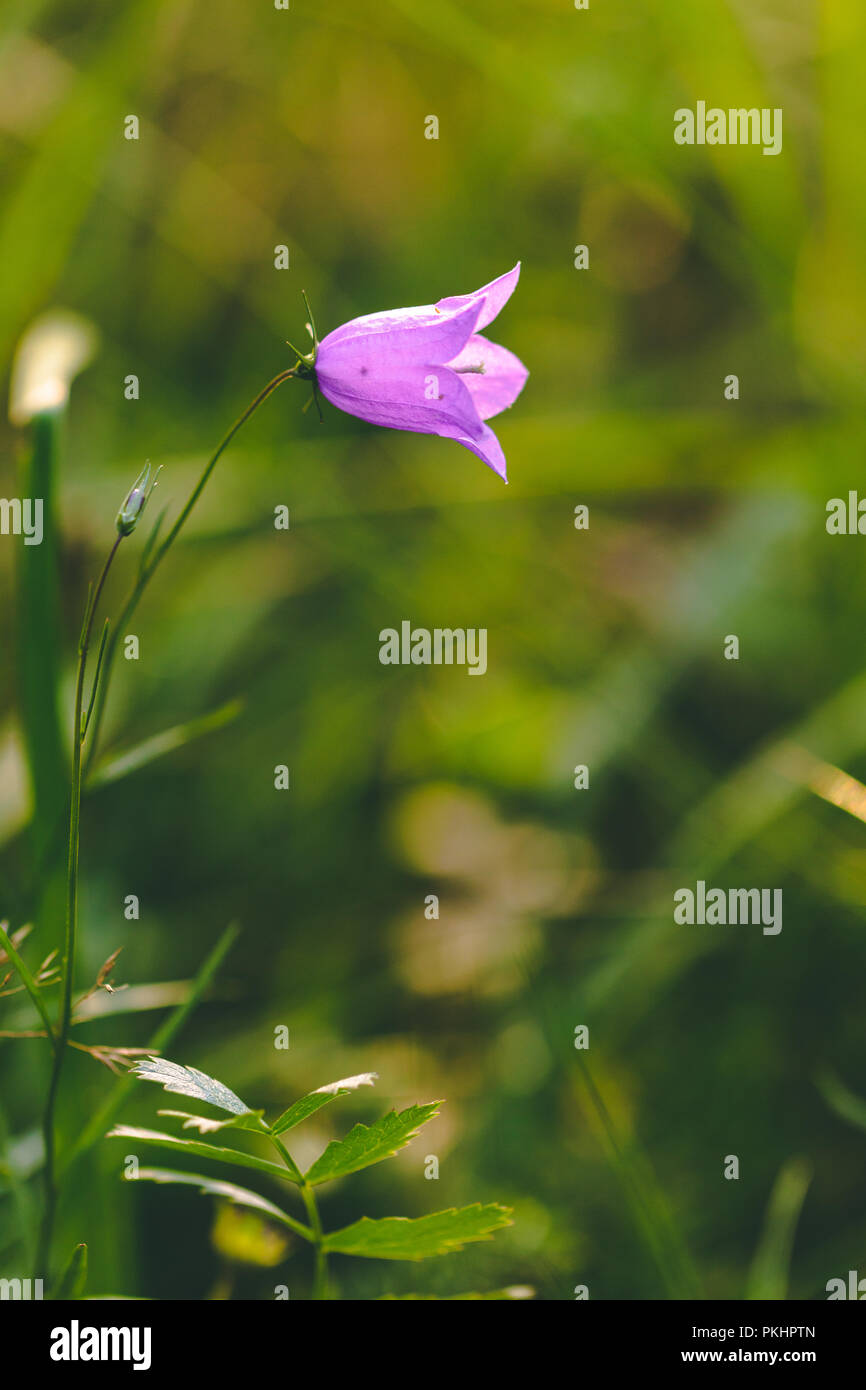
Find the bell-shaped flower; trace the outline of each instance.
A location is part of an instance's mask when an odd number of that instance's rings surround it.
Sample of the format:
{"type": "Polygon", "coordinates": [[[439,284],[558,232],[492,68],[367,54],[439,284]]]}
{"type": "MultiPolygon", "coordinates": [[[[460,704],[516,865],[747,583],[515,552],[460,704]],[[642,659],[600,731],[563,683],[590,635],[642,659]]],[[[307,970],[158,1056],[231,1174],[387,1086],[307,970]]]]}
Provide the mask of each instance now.
{"type": "Polygon", "coordinates": [[[473,293],[441,299],[436,304],[381,312],[352,320],[333,331],[318,345],[314,371],[323,396],[340,410],[377,425],[452,438],[476,454],[507,482],[505,458],[498,438],[485,422],[511,405],[522,389],[529,372],[512,352],[482,336],[480,331],[494,320],[515,289],[521,268],[518,262],[514,269],[473,293]]]}

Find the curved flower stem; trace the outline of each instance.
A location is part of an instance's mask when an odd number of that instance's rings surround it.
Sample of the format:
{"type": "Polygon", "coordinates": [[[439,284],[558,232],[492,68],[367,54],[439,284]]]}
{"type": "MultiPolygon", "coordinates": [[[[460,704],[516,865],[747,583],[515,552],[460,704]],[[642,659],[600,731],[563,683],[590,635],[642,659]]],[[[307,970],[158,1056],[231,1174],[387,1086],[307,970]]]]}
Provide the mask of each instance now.
{"type": "Polygon", "coordinates": [[[189,517],[220,457],[240,429],[259,407],[283,382],[297,375],[297,365],[279,373],[261,390],[228,431],[209,460],[183,509],[165,538],[143,565],[133,588],[108,640],[104,656],[102,681],[93,715],[93,732],[85,764],[85,776],[90,772],[96,750],[118,641],[137,606],[148,583],[189,517]]]}
{"type": "Polygon", "coordinates": [[[61,965],[62,995],[50,1081],[43,1118],[44,1156],[44,1210],[37,1257],[37,1269],[47,1276],[57,1199],[55,1169],[55,1112],[63,1063],[70,1032],[78,909],[78,876],[80,809],[81,804],[84,688],[88,652],[94,619],[109,571],[123,537],[119,531],[103,566],[95,589],[89,597],[79,644],[75,694],[69,840],[67,870],[67,896],[64,947],[61,965]]]}

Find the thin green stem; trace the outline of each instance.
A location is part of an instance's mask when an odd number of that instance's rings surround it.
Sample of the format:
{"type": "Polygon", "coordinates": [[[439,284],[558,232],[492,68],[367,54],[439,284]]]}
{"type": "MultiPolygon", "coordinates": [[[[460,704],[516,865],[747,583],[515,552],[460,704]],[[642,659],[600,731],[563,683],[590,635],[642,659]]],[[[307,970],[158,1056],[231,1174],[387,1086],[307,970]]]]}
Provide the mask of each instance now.
{"type": "Polygon", "coordinates": [[[94,618],[111,566],[123,536],[118,532],[104,565],[95,589],[89,599],[79,645],[73,726],[73,749],[67,878],[66,924],[61,968],[62,994],[51,1075],[43,1118],[44,1158],[44,1211],[37,1258],[37,1269],[47,1276],[57,1201],[57,1189],[55,1169],[55,1113],[63,1063],[70,1031],[77,928],[81,790],[82,782],[82,718],[87,658],[94,618]]]}
{"type": "Polygon", "coordinates": [[[110,620],[106,618],[101,637],[97,658],[90,698],[86,712],[84,716],[81,734],[82,743],[86,737],[99,684],[101,670],[105,647],[110,628],[110,620]]]}
{"type": "Polygon", "coordinates": [[[302,289],[302,295],[309,317],[309,328],[313,343],[313,361],[315,361],[319,344],[314,317],[306,291],[302,289]]]}
{"type": "Polygon", "coordinates": [[[104,711],[118,642],[135,610],[147,585],[183,527],[205,487],[219,459],[240,429],[266,399],[285,381],[294,377],[298,371],[296,365],[277,374],[258,394],[230,428],[207,463],[186,504],[165,538],[142,567],[107,644],[104,660],[104,672],[93,715],[93,731],[85,766],[85,775],[90,771],[98,744],[104,711]]]}
{"type": "Polygon", "coordinates": [[[52,1047],[56,1051],[57,1043],[53,1026],[38,985],[34,979],[24,961],[20,956],[5,929],[8,923],[0,923],[0,944],[19,975],[46,1028],[52,1047]]]}
{"type": "Polygon", "coordinates": [[[62,997],[60,1017],[54,1036],[54,1059],[43,1118],[45,1204],[37,1258],[38,1268],[47,1271],[57,1203],[55,1136],[55,1112],[64,1058],[70,1030],[77,922],[80,807],[83,777],[91,765],[97,745],[117,644],[146,587],[187,520],[220,457],[242,426],[282,382],[296,376],[298,364],[279,373],[262,389],[228,431],[206,465],[187,502],[162,543],[157,547],[154,541],[109,640],[103,632],[98,665],[86,718],[83,723],[85,673],[93,622],[109,570],[124,532],[119,531],[96,587],[88,601],[79,648],[75,702],[68,860],[66,928],[62,964],[62,997]],[[83,759],[83,743],[92,722],[92,730],[86,763],[83,759]]]}
{"type": "Polygon", "coordinates": [[[314,1276],[312,1294],[314,1300],[328,1300],[327,1257],[323,1242],[323,1229],[313,1188],[308,1182],[303,1182],[300,1189],[301,1195],[304,1202],[313,1236],[313,1243],[315,1254],[314,1276]]]}
{"type": "Polygon", "coordinates": [[[323,1244],[324,1234],[313,1186],[306,1181],[295,1162],[282,1142],[276,1135],[270,1134],[271,1139],[299,1186],[300,1193],[304,1203],[309,1222],[309,1230],[305,1238],[311,1241],[314,1248],[314,1275],[312,1295],[313,1300],[327,1300],[329,1296],[327,1274],[327,1256],[323,1244]]]}
{"type": "MultiPolygon", "coordinates": [[[[149,1046],[156,1055],[167,1048],[204,995],[238,937],[240,929],[233,923],[226,928],[194,979],[188,997],[155,1032],[150,1040],[149,1046]]],[[[113,1123],[125,1099],[135,1084],[134,1074],[128,1072],[119,1078],[104,1104],[86,1125],[77,1142],[64,1157],[59,1167],[60,1175],[64,1177],[71,1167],[102,1138],[113,1123]]]]}
{"type": "Polygon", "coordinates": [[[291,1176],[291,1180],[299,1185],[303,1185],[303,1175],[292,1157],[279,1137],[271,1133],[267,1125],[262,1122],[264,1131],[266,1132],[277,1149],[287,1168],[291,1176]]]}
{"type": "Polygon", "coordinates": [[[652,1179],[638,1153],[628,1153],[621,1140],[607,1106],[582,1053],[578,1051],[576,1058],[590,1102],[600,1122],[608,1152],[641,1235],[657,1265],[672,1299],[695,1299],[703,1296],[687,1253],[681,1245],[666,1210],[660,1202],[652,1179]]]}

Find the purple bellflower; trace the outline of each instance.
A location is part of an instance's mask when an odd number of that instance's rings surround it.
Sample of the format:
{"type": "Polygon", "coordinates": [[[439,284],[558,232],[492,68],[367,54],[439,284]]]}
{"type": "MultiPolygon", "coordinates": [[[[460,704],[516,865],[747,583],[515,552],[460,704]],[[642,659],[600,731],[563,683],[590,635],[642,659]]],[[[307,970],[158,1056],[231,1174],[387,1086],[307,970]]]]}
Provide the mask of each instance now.
{"type": "Polygon", "coordinates": [[[507,482],[505,458],[498,438],[485,422],[511,405],[522,390],[529,372],[512,352],[482,336],[480,331],[494,320],[515,289],[521,268],[519,262],[512,270],[473,293],[440,299],[436,304],[375,313],[352,320],[330,333],[313,349],[315,379],[323,396],[340,410],[371,423],[385,427],[439,435],[464,444],[507,482]]]}

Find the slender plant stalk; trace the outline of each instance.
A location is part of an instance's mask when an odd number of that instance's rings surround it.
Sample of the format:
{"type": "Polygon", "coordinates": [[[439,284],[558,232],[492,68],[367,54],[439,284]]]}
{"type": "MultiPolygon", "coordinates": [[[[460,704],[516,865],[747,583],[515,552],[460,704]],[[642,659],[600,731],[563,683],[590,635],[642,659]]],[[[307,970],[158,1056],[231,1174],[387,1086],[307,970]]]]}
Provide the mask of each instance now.
{"type": "Polygon", "coordinates": [[[301,363],[280,372],[260,391],[222,439],[165,539],[146,556],[135,584],[111,635],[102,634],[97,670],[84,723],[84,689],[87,660],[94,618],[111,565],[125,532],[119,530],[87,608],[80,641],[76,682],[67,877],[66,927],[61,971],[62,995],[60,1017],[52,1038],[54,1058],[43,1118],[44,1157],[44,1210],[37,1256],[37,1267],[47,1272],[57,1204],[57,1170],[55,1148],[55,1113],[64,1057],[70,1033],[77,924],[81,795],[83,778],[91,764],[98,740],[118,637],[122,634],[146,587],[187,520],[220,457],[242,426],[282,382],[295,376],[301,363]],[[92,722],[92,730],[86,763],[83,758],[83,742],[92,722]]]}
{"type": "MultiPolygon", "coordinates": [[[[160,1053],[170,1044],[202,997],[219,970],[223,961],[239,936],[239,927],[233,922],[223,932],[194,979],[188,996],[156,1030],[152,1036],[149,1045],[154,1053],[160,1053]]],[[[113,1089],[99,1111],[92,1117],[71,1149],[64,1156],[59,1166],[59,1173],[62,1177],[102,1138],[113,1123],[122,1103],[135,1084],[135,1077],[127,1072],[117,1080],[113,1089]]]]}
{"type": "Polygon", "coordinates": [[[95,590],[89,600],[79,645],[73,729],[73,751],[67,879],[66,921],[63,955],[61,965],[62,994],[51,1075],[43,1119],[44,1157],[44,1212],[37,1259],[38,1269],[47,1273],[57,1200],[55,1168],[55,1113],[61,1075],[71,1023],[78,906],[78,884],[82,763],[84,690],[88,651],[95,615],[109,571],[123,536],[118,532],[104,565],[95,590]]]}
{"type": "Polygon", "coordinates": [[[312,1295],[313,1300],[324,1300],[328,1299],[327,1258],[323,1243],[323,1230],[314,1191],[311,1185],[305,1181],[301,1184],[300,1192],[305,1205],[312,1233],[315,1256],[314,1277],[312,1295]]]}
{"type": "Polygon", "coordinates": [[[305,1206],[309,1222],[309,1228],[306,1237],[313,1244],[315,1263],[312,1296],[313,1300],[325,1300],[329,1298],[327,1272],[327,1256],[323,1243],[323,1229],[313,1186],[306,1181],[297,1165],[280,1139],[272,1134],[271,1139],[287,1166],[294,1180],[298,1182],[300,1193],[305,1206]]]}
{"type": "Polygon", "coordinates": [[[24,547],[20,553],[18,631],[21,725],[32,782],[34,809],[30,825],[34,859],[51,856],[50,867],[37,878],[38,902],[36,921],[48,920],[62,901],[63,878],[59,852],[55,863],[51,850],[59,850],[59,841],[54,838],[54,827],[62,828],[66,813],[65,786],[69,773],[58,694],[60,676],[58,542],[55,508],[60,447],[65,412],[61,410],[37,414],[32,422],[32,450],[21,472],[22,495],[42,499],[45,521],[43,543],[37,548],[24,547]],[[40,641],[31,640],[38,632],[40,641]]]}
{"type": "Polygon", "coordinates": [[[26,964],[20,956],[5,929],[6,924],[0,924],[0,944],[16,970],[42,1019],[53,1050],[56,1051],[57,1042],[53,1025],[38,985],[26,964]]]}
{"type": "Polygon", "coordinates": [[[108,640],[103,661],[103,678],[96,697],[96,704],[93,716],[93,731],[85,765],[85,776],[90,772],[98,744],[105,706],[118,642],[137,606],[148,583],[183,527],[205,487],[217,462],[236,434],[257,409],[283,382],[297,375],[297,365],[279,373],[261,390],[228,431],[207,463],[186,504],[165,538],[142,566],[135,584],[108,640]]]}
{"type": "Polygon", "coordinates": [[[670,1297],[675,1300],[691,1300],[703,1298],[703,1294],[689,1258],[665,1212],[660,1212],[642,1165],[625,1151],[607,1106],[583,1055],[578,1051],[576,1058],[590,1102],[600,1122],[611,1159],[641,1234],[660,1271],[670,1297]]]}

